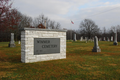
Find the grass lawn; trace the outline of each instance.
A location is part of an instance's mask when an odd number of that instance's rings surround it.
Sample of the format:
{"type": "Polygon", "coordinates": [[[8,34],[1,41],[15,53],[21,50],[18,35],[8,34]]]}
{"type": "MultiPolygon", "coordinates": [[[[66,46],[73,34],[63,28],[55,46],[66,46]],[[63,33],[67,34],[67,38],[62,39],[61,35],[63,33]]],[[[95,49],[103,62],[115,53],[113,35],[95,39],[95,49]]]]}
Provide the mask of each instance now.
{"type": "Polygon", "coordinates": [[[3,80],[91,80],[95,79],[100,80],[120,80],[120,45],[116,46],[113,45],[113,42],[102,41],[98,43],[101,49],[101,52],[97,53],[92,51],[94,44],[93,42],[89,42],[87,43],[78,41],[76,42],[71,42],[67,41],[67,49],[66,54],[67,58],[65,59],[57,60],[47,61],[32,63],[21,63],[21,52],[20,43],[19,45],[17,41],[16,43],[16,47],[14,48],[9,48],[8,46],[8,42],[0,42],[0,80],[2,79],[3,80]]]}

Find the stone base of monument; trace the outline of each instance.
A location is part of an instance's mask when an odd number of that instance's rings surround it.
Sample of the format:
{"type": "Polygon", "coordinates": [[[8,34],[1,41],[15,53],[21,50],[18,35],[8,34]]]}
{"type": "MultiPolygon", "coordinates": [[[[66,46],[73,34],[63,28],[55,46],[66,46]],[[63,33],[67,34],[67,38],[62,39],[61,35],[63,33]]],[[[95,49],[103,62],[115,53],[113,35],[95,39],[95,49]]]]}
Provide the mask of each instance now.
{"type": "Polygon", "coordinates": [[[118,43],[116,42],[114,42],[113,45],[118,45],[118,43]]]}
{"type": "Polygon", "coordinates": [[[93,47],[92,52],[101,52],[101,49],[99,48],[93,47]]]}
{"type": "Polygon", "coordinates": [[[15,44],[14,43],[10,43],[9,42],[8,47],[15,47],[15,44]]]}

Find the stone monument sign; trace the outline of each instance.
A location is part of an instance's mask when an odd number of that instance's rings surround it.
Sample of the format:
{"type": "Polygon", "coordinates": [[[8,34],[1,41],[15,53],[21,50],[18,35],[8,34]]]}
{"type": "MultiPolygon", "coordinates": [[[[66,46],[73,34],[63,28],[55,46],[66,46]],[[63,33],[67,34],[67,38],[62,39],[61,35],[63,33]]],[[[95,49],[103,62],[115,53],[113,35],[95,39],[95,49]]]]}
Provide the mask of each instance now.
{"type": "Polygon", "coordinates": [[[60,59],[65,59],[66,57],[66,31],[68,30],[61,30],[51,29],[47,29],[31,28],[24,28],[23,30],[22,28],[21,35],[21,62],[26,63],[36,62],[43,61],[51,60],[60,59]]]}

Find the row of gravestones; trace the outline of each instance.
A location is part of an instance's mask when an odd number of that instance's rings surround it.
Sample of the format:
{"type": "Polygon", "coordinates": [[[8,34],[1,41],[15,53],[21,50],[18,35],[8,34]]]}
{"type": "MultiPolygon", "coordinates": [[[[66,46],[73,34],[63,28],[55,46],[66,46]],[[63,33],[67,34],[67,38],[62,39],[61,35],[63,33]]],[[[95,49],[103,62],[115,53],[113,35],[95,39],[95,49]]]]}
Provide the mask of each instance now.
{"type": "MultiPolygon", "coordinates": [[[[8,46],[11,47],[15,47],[14,34],[15,33],[11,33],[11,40],[8,46]]],[[[115,33],[115,36],[114,43],[112,44],[117,45],[118,45],[117,40],[117,33],[115,33]]],[[[74,41],[76,41],[76,34],[74,34],[74,41]]],[[[83,41],[83,37],[81,37],[80,41],[83,41]]],[[[85,40],[88,41],[88,39],[89,38],[85,37],[85,40]]],[[[113,41],[113,35],[111,38],[111,41],[113,41]]],[[[107,36],[107,41],[110,41],[108,37],[107,36]]],[[[101,41],[101,38],[99,38],[99,41],[101,41]]],[[[20,44],[20,41],[17,43],[20,44]]],[[[105,42],[105,38],[104,36],[104,40],[105,42]]],[[[95,40],[90,40],[93,41],[95,40]]]]}
{"type": "MultiPolygon", "coordinates": [[[[98,44],[98,39],[96,35],[94,38],[94,46],[92,50],[92,52],[101,52],[101,50],[98,44]]],[[[113,45],[118,45],[117,40],[117,33],[115,33],[115,39],[113,45]]]]}
{"type": "MultiPolygon", "coordinates": [[[[93,39],[88,39],[88,37],[84,37],[86,38],[84,40],[82,36],[80,39],[80,41],[87,41],[85,40],[90,41],[94,41],[94,37],[93,39]]],[[[111,36],[111,40],[107,37],[107,40],[106,40],[104,36],[103,41],[108,41],[113,41],[113,36],[111,36]]],[[[74,34],[74,41],[76,41],[76,34],[74,34]]],[[[103,39],[99,38],[99,42],[100,41],[103,39]]]]}
{"type": "MultiPolygon", "coordinates": [[[[86,38],[84,40],[82,36],[80,39],[80,41],[87,41],[85,40],[90,41],[94,41],[94,37],[93,39],[88,39],[88,37],[84,37],[86,38]]],[[[113,36],[111,36],[111,40],[107,37],[107,41],[114,41],[113,40],[113,36]]],[[[74,41],[76,41],[75,35],[74,37],[74,41]]],[[[106,41],[105,36],[103,40],[104,41],[106,41]]],[[[100,41],[103,39],[99,38],[99,42],[100,41]]]]}
{"type": "MultiPolygon", "coordinates": [[[[98,39],[96,35],[94,38],[94,46],[92,50],[92,52],[101,52],[101,50],[98,45],[98,39]]],[[[76,41],[76,34],[74,34],[74,41],[76,41]]],[[[86,39],[86,38],[85,37],[85,39],[86,39]]]]}
{"type": "MultiPolygon", "coordinates": [[[[101,50],[99,46],[98,45],[98,39],[96,35],[94,38],[94,46],[92,50],[92,52],[101,52],[101,50]]],[[[118,45],[117,40],[117,33],[115,33],[115,37],[113,45],[118,45]]],[[[76,34],[74,34],[74,41],[76,41],[76,34]]],[[[88,40],[86,39],[85,37],[86,41],[88,40]]],[[[112,39],[113,41],[113,36],[112,39]]],[[[105,39],[105,38],[104,37],[104,39],[105,39]]]]}
{"type": "MultiPolygon", "coordinates": [[[[85,42],[90,41],[94,41],[94,37],[93,39],[88,39],[86,36],[84,40],[82,36],[80,40],[81,41],[87,41],[85,42]]],[[[117,33],[115,33],[114,45],[117,45],[117,33]]],[[[74,34],[74,38],[73,41],[76,41],[76,34],[74,34]]],[[[111,36],[111,41],[113,41],[113,36],[111,36]]],[[[110,41],[108,37],[107,36],[107,41],[110,41]]],[[[103,40],[106,41],[105,36],[103,40]]],[[[101,38],[99,38],[99,41],[101,41],[101,38]]]]}

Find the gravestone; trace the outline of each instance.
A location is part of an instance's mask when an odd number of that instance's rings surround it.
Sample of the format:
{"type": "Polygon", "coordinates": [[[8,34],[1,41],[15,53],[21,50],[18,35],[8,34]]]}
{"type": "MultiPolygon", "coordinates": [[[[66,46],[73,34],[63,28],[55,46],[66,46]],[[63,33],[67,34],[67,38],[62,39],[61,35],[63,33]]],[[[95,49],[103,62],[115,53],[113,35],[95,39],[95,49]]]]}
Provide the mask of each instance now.
{"type": "Polygon", "coordinates": [[[87,39],[87,37],[85,37],[85,42],[87,39]]]}
{"type": "Polygon", "coordinates": [[[107,36],[107,41],[110,41],[108,37],[107,36]]]}
{"type": "Polygon", "coordinates": [[[74,40],[72,41],[76,41],[76,34],[74,34],[74,40]]]}
{"type": "Polygon", "coordinates": [[[25,63],[29,63],[43,61],[53,60],[60,59],[66,59],[66,31],[68,30],[63,30],[51,29],[47,29],[31,28],[24,28],[23,30],[22,28],[21,35],[21,62],[25,63]]]}
{"type": "Polygon", "coordinates": [[[85,41],[87,44],[88,38],[88,37],[85,37],[85,41]]]}
{"type": "Polygon", "coordinates": [[[15,47],[14,35],[14,33],[11,33],[11,40],[9,44],[8,43],[8,47],[15,47]]]}
{"type": "Polygon", "coordinates": [[[111,41],[113,41],[113,36],[111,36],[111,41]]]}
{"type": "Polygon", "coordinates": [[[83,37],[82,35],[80,41],[83,41],[83,37]]]}
{"type": "Polygon", "coordinates": [[[92,42],[92,39],[89,40],[92,42]]]}
{"type": "Polygon", "coordinates": [[[118,45],[117,40],[117,31],[115,34],[114,41],[113,45],[118,45]]]}
{"type": "Polygon", "coordinates": [[[85,41],[87,44],[87,37],[85,37],[85,41]]]}
{"type": "Polygon", "coordinates": [[[99,38],[99,41],[101,41],[101,38],[99,38]]]}
{"type": "Polygon", "coordinates": [[[106,41],[105,36],[103,40],[106,41]]]}
{"type": "Polygon", "coordinates": [[[87,41],[89,41],[89,38],[87,36],[87,41]]]}
{"type": "Polygon", "coordinates": [[[101,52],[101,50],[98,45],[98,39],[96,35],[94,38],[94,46],[92,50],[92,52],[101,52]]]}
{"type": "Polygon", "coordinates": [[[20,41],[18,41],[18,44],[20,44],[20,41]]]}
{"type": "Polygon", "coordinates": [[[92,39],[93,43],[94,41],[94,36],[92,39]]]}

